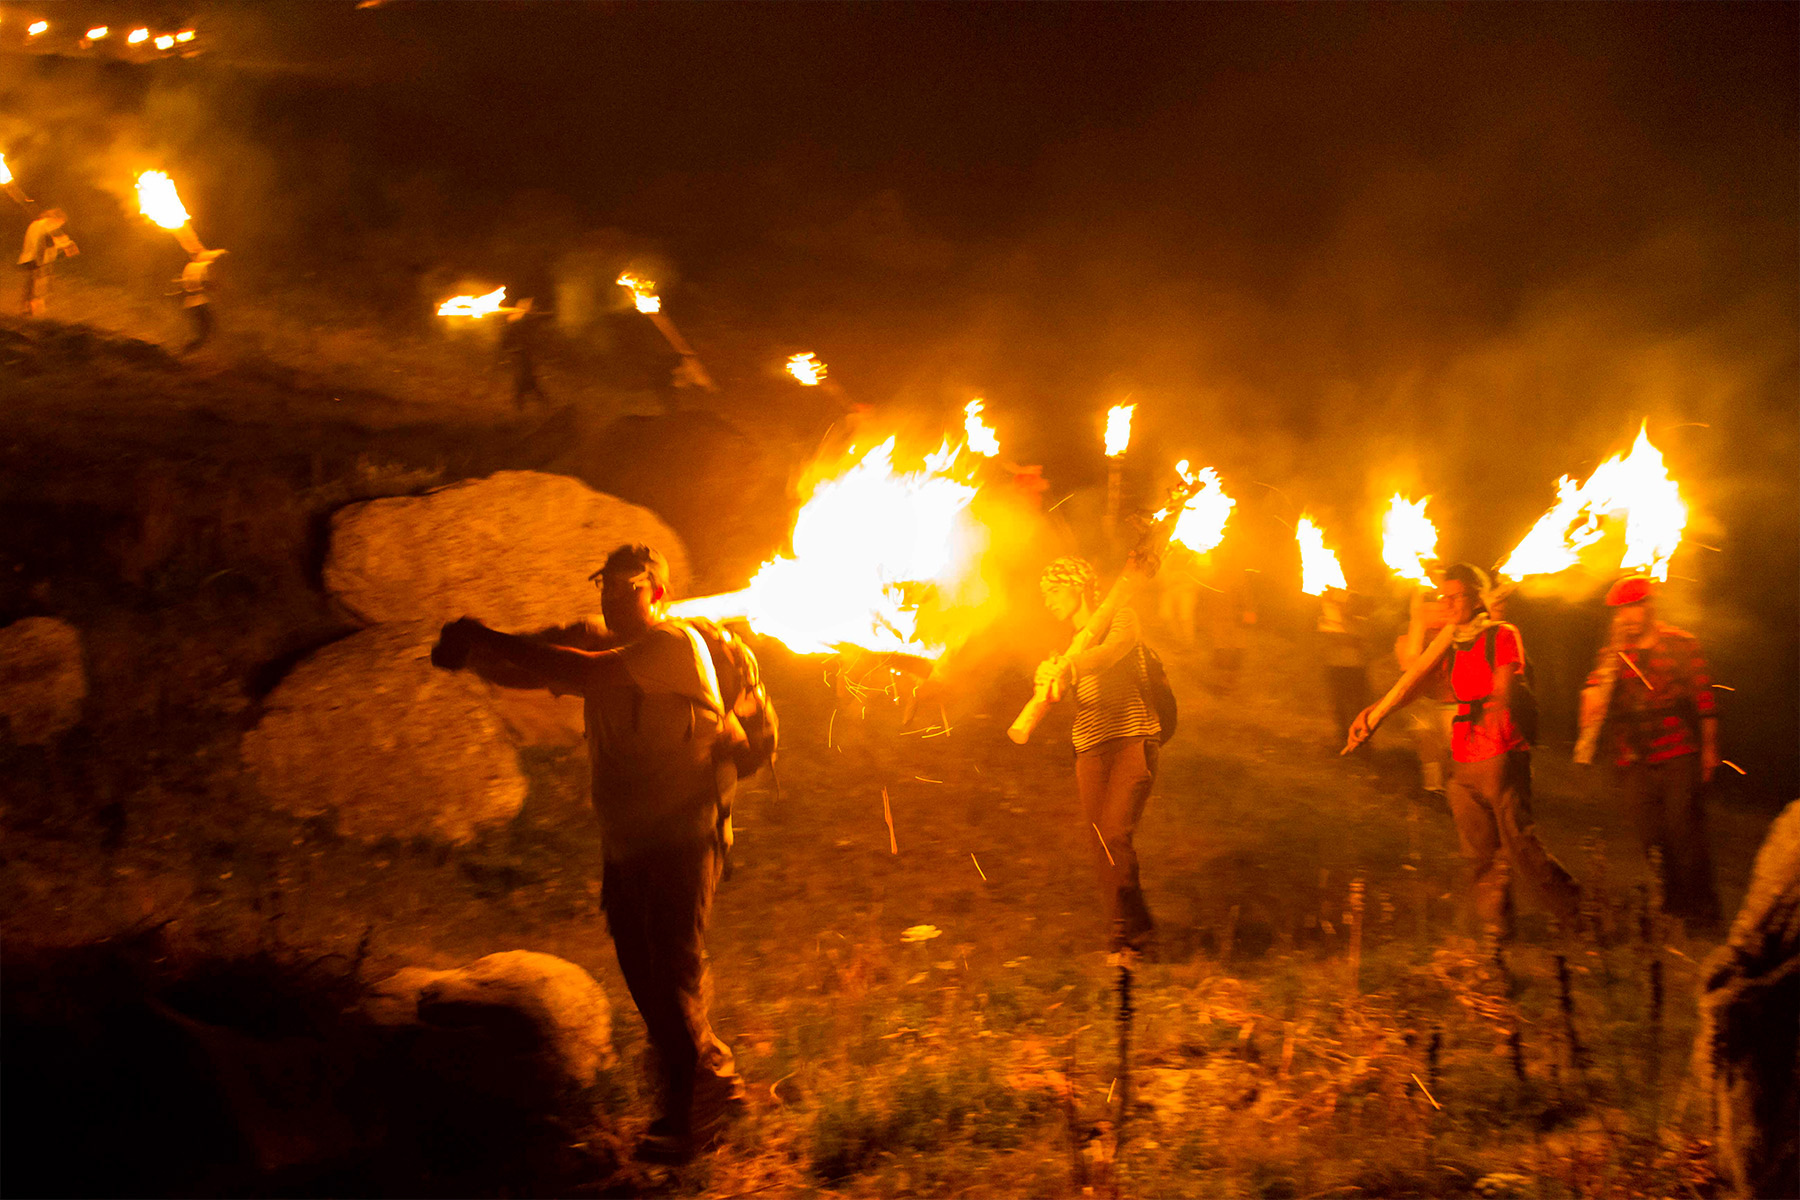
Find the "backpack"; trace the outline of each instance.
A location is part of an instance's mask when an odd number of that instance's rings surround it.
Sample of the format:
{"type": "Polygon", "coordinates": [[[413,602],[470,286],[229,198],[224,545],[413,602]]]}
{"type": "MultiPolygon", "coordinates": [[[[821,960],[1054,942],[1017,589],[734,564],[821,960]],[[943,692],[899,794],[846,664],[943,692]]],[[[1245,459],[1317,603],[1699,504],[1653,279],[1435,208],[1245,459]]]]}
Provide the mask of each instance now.
{"type": "Polygon", "coordinates": [[[1178,706],[1163,663],[1157,653],[1146,644],[1139,642],[1143,657],[1146,696],[1157,716],[1161,729],[1158,742],[1165,744],[1174,736],[1178,725],[1178,706]]]}
{"type": "MultiPolygon", "coordinates": [[[[1535,676],[1534,667],[1525,652],[1522,636],[1515,627],[1507,625],[1518,643],[1520,657],[1519,670],[1512,686],[1510,700],[1511,716],[1515,727],[1528,744],[1537,745],[1539,732],[1539,706],[1535,691],[1535,676]]],[[[1502,624],[1496,622],[1479,636],[1490,673],[1495,669],[1497,656],[1497,632],[1502,624]]],[[[1471,703],[1478,708],[1492,696],[1466,700],[1454,694],[1454,662],[1452,658],[1449,673],[1451,691],[1459,703],[1471,703]]],[[[1471,714],[1470,720],[1479,719],[1477,714],[1471,714]]]]}
{"type": "Polygon", "coordinates": [[[710,653],[725,710],[725,739],[720,752],[735,763],[739,778],[748,778],[774,763],[778,747],[778,717],[760,675],[759,664],[749,646],[737,635],[708,619],[690,618],[684,622],[698,634],[710,653]]]}

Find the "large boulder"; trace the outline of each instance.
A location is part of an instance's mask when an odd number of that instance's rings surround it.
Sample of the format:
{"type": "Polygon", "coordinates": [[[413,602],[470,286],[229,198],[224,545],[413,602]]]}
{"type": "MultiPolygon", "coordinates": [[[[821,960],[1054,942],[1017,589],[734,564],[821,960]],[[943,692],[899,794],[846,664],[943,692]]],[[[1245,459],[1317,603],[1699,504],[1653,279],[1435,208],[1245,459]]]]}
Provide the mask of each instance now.
{"type": "Polygon", "coordinates": [[[580,966],[549,954],[517,950],[488,955],[462,968],[445,971],[407,967],[376,986],[364,1011],[383,1026],[417,1025],[442,1036],[421,1043],[427,1058],[433,1046],[447,1051],[438,1066],[450,1079],[485,1092],[500,1093],[521,1085],[579,1092],[589,1088],[618,1063],[612,1041],[611,1006],[599,984],[580,966]],[[485,1056],[468,1053],[471,1036],[490,1048],[485,1056]]]}
{"type": "Polygon", "coordinates": [[[277,808],[303,818],[332,814],[341,833],[366,841],[423,836],[455,844],[469,842],[481,829],[510,821],[523,805],[528,788],[503,720],[495,710],[488,685],[471,674],[438,670],[427,657],[439,631],[435,623],[379,625],[328,645],[300,663],[268,697],[261,722],[243,738],[242,756],[262,794],[277,808]]]}
{"type": "Polygon", "coordinates": [[[612,549],[629,542],[651,543],[669,559],[673,585],[678,593],[690,577],[686,548],[670,527],[651,511],[596,491],[575,478],[532,471],[503,471],[483,479],[460,482],[419,496],[385,498],[349,505],[334,514],[324,581],[329,591],[347,609],[367,623],[424,621],[439,624],[466,615],[478,616],[496,628],[523,632],[566,624],[598,610],[598,594],[588,578],[612,549]]]}
{"type": "Polygon", "coordinates": [[[88,687],[81,637],[76,627],[53,617],[24,618],[0,630],[0,714],[17,744],[47,744],[79,722],[88,687]]]}
{"type": "Polygon", "coordinates": [[[1738,1193],[1747,1196],[1800,1196],[1800,800],[1788,805],[1772,826],[1756,858],[1747,895],[1724,946],[1708,958],[1704,971],[1695,1061],[1711,1097],[1719,1162],[1738,1193]]]}

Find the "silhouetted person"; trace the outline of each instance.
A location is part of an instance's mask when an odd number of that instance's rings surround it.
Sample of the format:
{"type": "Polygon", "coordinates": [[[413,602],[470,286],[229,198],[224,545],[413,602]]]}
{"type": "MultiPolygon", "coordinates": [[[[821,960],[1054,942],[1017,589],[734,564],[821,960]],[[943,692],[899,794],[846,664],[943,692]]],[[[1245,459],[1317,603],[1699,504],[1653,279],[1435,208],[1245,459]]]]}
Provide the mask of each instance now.
{"type": "Polygon", "coordinates": [[[592,775],[592,800],[602,828],[604,857],[602,900],[620,967],[659,1061],[662,1110],[639,1145],[641,1157],[678,1161],[692,1152],[696,1132],[744,1103],[731,1052],[714,1034],[708,1018],[710,984],[703,936],[731,837],[730,810],[739,775],[773,758],[775,719],[749,648],[705,622],[665,620],[669,575],[665,558],[645,545],[615,549],[597,574],[605,631],[586,625],[531,638],[500,633],[467,616],[444,627],[432,662],[452,670],[468,666],[496,683],[583,695],[592,775]],[[590,649],[552,643],[551,639],[586,641],[590,649]]]}
{"type": "Polygon", "coordinates": [[[547,401],[536,376],[536,354],[539,324],[544,318],[543,314],[533,312],[533,298],[524,298],[508,313],[501,333],[500,350],[502,362],[511,374],[515,407],[522,411],[526,409],[529,400],[547,401]]]}
{"type": "Polygon", "coordinates": [[[21,307],[23,315],[38,317],[45,316],[52,266],[57,256],[74,257],[80,253],[75,242],[65,234],[66,214],[60,208],[49,208],[27,225],[18,262],[23,277],[21,307]]]}
{"type": "Polygon", "coordinates": [[[182,348],[181,354],[192,353],[209,340],[215,328],[211,294],[213,265],[226,254],[226,250],[201,250],[193,253],[176,282],[184,312],[190,325],[190,339],[182,348]]]}

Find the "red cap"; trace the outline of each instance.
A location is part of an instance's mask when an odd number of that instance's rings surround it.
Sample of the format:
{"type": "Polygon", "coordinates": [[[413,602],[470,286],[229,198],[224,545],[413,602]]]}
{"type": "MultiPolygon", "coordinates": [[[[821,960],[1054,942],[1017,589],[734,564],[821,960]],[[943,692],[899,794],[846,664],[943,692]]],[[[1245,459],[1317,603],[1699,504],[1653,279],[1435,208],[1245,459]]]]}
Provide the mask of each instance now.
{"type": "Polygon", "coordinates": [[[1631,576],[1620,579],[1612,585],[1605,598],[1605,605],[1615,607],[1642,604],[1652,600],[1654,592],[1654,584],[1650,578],[1643,576],[1631,576]]]}

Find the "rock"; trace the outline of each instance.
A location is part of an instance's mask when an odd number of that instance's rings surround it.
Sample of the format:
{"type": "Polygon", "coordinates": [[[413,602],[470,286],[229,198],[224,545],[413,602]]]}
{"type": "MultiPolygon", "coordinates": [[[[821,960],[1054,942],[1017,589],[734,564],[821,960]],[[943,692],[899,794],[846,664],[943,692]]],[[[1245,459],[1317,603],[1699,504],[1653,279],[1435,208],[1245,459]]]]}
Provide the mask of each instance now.
{"type": "Polygon", "coordinates": [[[261,722],[242,739],[242,756],[262,794],[277,808],[303,818],[333,813],[341,833],[365,841],[424,836],[455,844],[469,842],[480,829],[510,821],[521,808],[528,789],[514,750],[483,680],[431,667],[427,656],[439,630],[435,623],[381,625],[328,645],[300,663],[268,697],[261,722]]]}
{"type": "MultiPolygon", "coordinates": [[[[590,1087],[618,1063],[611,1036],[611,1006],[601,986],[580,966],[548,954],[517,950],[489,955],[465,967],[447,972],[407,967],[378,985],[364,1010],[379,1023],[390,1026],[417,1023],[439,1031],[478,1031],[498,1059],[530,1059],[537,1068],[534,1074],[580,1091],[590,1087]]],[[[501,1080],[484,1078],[485,1091],[503,1085],[501,1080]]],[[[440,1039],[446,1047],[467,1039],[449,1037],[440,1039]]],[[[464,1049],[454,1055],[473,1070],[464,1049]]]]}
{"type": "Polygon", "coordinates": [[[79,720],[88,689],[81,635],[74,626],[53,617],[24,618],[0,630],[0,715],[5,718],[15,743],[44,745],[71,729],[79,720]]]}
{"type": "Polygon", "coordinates": [[[1724,946],[1708,958],[1704,968],[1700,1009],[1701,1027],[1695,1044],[1696,1068],[1711,1097],[1719,1164],[1739,1194],[1754,1196],[1800,1196],[1800,800],[1788,805],[1774,822],[1756,858],[1747,895],[1724,946]]]}
{"type": "Polygon", "coordinates": [[[335,514],[323,580],[335,599],[366,622],[445,622],[471,614],[502,630],[524,632],[566,624],[598,610],[598,594],[589,578],[614,548],[633,541],[652,544],[669,559],[673,585],[678,594],[689,578],[686,547],[655,513],[599,492],[570,477],[527,471],[504,471],[480,480],[463,481],[419,496],[385,498],[346,506],[335,514]]]}
{"type": "Polygon", "coordinates": [[[558,696],[546,691],[509,688],[487,683],[491,703],[515,742],[520,745],[572,750],[585,741],[585,707],[581,697],[570,695],[558,696]]]}

